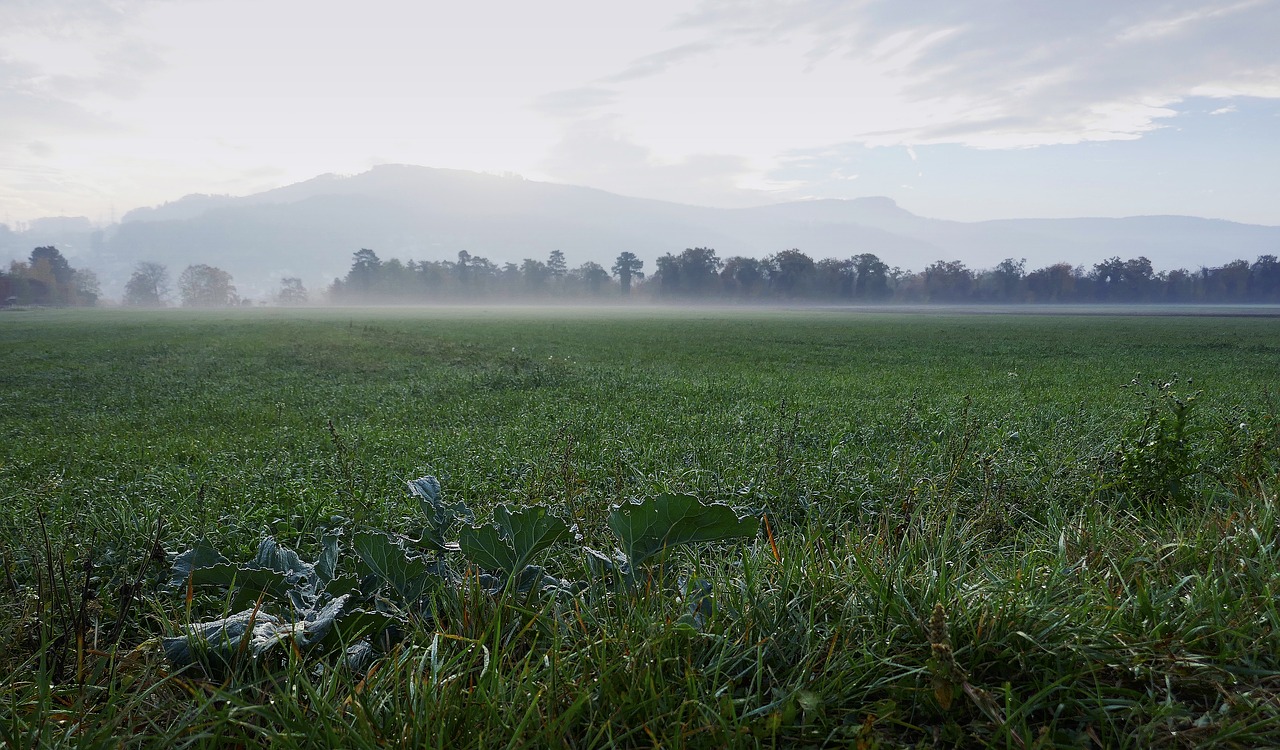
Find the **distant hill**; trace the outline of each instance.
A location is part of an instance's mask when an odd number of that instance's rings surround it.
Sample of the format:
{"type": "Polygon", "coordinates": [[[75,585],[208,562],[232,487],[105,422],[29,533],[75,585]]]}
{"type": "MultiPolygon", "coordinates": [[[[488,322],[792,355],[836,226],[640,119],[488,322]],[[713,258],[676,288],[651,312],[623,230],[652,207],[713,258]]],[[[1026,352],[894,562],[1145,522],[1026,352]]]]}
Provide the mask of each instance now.
{"type": "MultiPolygon", "coordinates": [[[[594,189],[462,171],[386,164],[355,176],[326,175],[266,192],[241,197],[193,195],[157,207],[136,209],[94,243],[92,253],[77,252],[77,261],[100,271],[107,295],[115,295],[136,261],[151,260],[167,264],[174,276],[189,263],[208,263],[228,270],[243,293],[262,296],[277,285],[281,276],[300,276],[315,291],[348,271],[353,251],[370,247],[383,259],[420,260],[453,259],[461,249],[499,263],[545,258],[553,249],[563,250],[571,267],[592,260],[608,268],[621,251],[635,252],[651,270],[658,255],[700,245],[715,248],[721,259],[736,255],[758,257],[795,247],[817,259],[873,252],[890,265],[917,271],[936,260],[960,260],[972,268],[990,268],[1005,258],[1026,258],[1028,270],[1063,261],[1089,266],[1108,257],[1148,257],[1157,269],[1210,266],[1280,251],[1280,228],[1178,216],[1062,219],[1018,219],[968,223],[932,219],[912,214],[885,197],[795,202],[740,209],[718,209],[622,196],[594,189]]],[[[12,233],[2,244],[21,242],[25,233],[12,233]]]]}

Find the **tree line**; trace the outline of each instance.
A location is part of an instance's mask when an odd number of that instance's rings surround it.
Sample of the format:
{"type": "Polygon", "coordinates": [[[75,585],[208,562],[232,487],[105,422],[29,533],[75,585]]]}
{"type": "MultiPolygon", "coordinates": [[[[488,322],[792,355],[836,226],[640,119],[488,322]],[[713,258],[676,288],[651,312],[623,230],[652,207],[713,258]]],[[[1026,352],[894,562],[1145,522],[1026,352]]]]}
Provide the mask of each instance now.
{"type": "Polygon", "coordinates": [[[352,266],[344,278],[334,279],[328,290],[329,301],[339,304],[452,302],[484,298],[523,300],[580,298],[595,299],[629,294],[634,282],[643,278],[643,263],[630,252],[621,253],[610,270],[590,261],[570,270],[563,251],[551,250],[546,260],[524,259],[522,263],[509,262],[500,266],[483,257],[460,251],[456,260],[402,262],[397,259],[382,260],[370,248],[354,252],[352,266]]]}
{"type": "MultiPolygon", "coordinates": [[[[101,295],[99,279],[92,270],[74,268],[55,246],[35,248],[26,261],[12,261],[8,271],[0,271],[0,306],[96,306],[101,295]]],[[[223,269],[205,264],[190,264],[177,277],[178,302],[185,307],[223,307],[247,305],[252,302],[238,294],[231,275],[223,269]]],[[[169,304],[172,287],[168,268],[160,263],[145,261],[137,264],[125,285],[122,305],[134,307],[163,307],[169,304]]],[[[284,278],[274,300],[282,304],[298,304],[307,302],[307,292],[300,278],[284,278]]]]}
{"type": "MultiPolygon", "coordinates": [[[[1155,271],[1149,259],[1112,257],[1088,267],[1059,263],[1028,271],[1024,259],[1005,259],[991,269],[972,270],[960,261],[936,261],[917,273],[892,267],[872,253],[816,260],[796,248],[759,258],[736,256],[721,259],[713,248],[697,247],[658,257],[653,272],[646,276],[643,261],[628,251],[619,254],[610,269],[589,261],[571,269],[562,250],[552,250],[546,258],[499,264],[461,250],[455,260],[415,261],[383,260],[371,249],[355,251],[348,273],[330,284],[324,297],[332,304],[422,304],[479,300],[599,300],[629,298],[680,301],[879,303],[1280,303],[1280,262],[1275,255],[1262,255],[1253,262],[1238,259],[1220,267],[1155,271]]],[[[13,261],[7,272],[0,272],[0,304],[94,306],[100,297],[100,283],[92,270],[73,268],[55,247],[38,247],[23,261],[13,261]]],[[[177,299],[183,307],[223,307],[251,304],[238,294],[230,273],[209,264],[189,264],[177,277],[177,299]]],[[[122,301],[125,306],[157,307],[169,304],[172,289],[167,266],[146,260],[136,265],[126,284],[122,301]]],[[[312,301],[300,277],[282,277],[272,301],[286,306],[312,301]]]]}
{"type": "Polygon", "coordinates": [[[643,262],[630,252],[621,253],[608,271],[592,261],[570,270],[561,251],[552,251],[545,261],[534,259],[500,265],[462,251],[455,261],[382,260],[370,249],[357,250],[346,277],[335,279],[328,289],[329,301],[339,304],[408,304],[480,299],[594,299],[636,296],[660,300],[745,301],[804,301],[860,303],[1280,303],[1280,263],[1274,255],[1262,255],[1253,263],[1239,259],[1220,267],[1156,272],[1146,256],[1125,260],[1114,256],[1088,267],[1059,263],[1028,271],[1024,259],[1005,259],[991,269],[973,270],[960,261],[937,261],[918,272],[904,271],[869,253],[817,260],[795,248],[757,259],[738,255],[721,259],[714,249],[702,247],[661,255],[652,274],[646,277],[643,262]]]}
{"type": "MultiPolygon", "coordinates": [[[[193,264],[186,267],[178,277],[178,291],[181,305],[185,307],[225,307],[249,304],[250,300],[240,297],[229,273],[219,268],[205,264],[193,264]]],[[[170,290],[168,268],[162,264],[147,261],[138,264],[126,284],[122,302],[125,306],[142,307],[157,307],[166,305],[170,290]]]]}

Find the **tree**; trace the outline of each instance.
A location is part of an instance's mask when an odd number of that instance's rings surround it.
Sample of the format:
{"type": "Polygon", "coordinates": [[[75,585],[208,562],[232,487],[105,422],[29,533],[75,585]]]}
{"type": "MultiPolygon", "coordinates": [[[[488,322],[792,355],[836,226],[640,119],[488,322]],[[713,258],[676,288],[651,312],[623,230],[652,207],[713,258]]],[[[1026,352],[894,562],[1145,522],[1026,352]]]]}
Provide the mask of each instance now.
{"type": "MultiPolygon", "coordinates": [[[[1154,278],[1154,271],[1151,261],[1144,256],[1129,260],[1125,262],[1121,270],[1121,276],[1126,298],[1130,301],[1144,301],[1147,297],[1154,278]]],[[[1248,264],[1243,261],[1239,261],[1245,273],[1243,278],[1247,278],[1248,264]]]]}
{"type": "Polygon", "coordinates": [[[218,268],[204,264],[189,265],[179,277],[178,284],[182,305],[186,307],[221,307],[239,304],[230,274],[218,268]]]}
{"type": "Polygon", "coordinates": [[[589,294],[595,295],[599,294],[604,285],[610,281],[610,275],[603,267],[596,263],[588,261],[572,272],[572,276],[580,281],[589,294]]]}
{"type": "Polygon", "coordinates": [[[924,272],[924,280],[926,293],[930,301],[945,301],[956,302],[968,299],[972,288],[974,279],[972,271],[960,261],[943,261],[939,260],[927,267],[924,272]]]}
{"type": "Polygon", "coordinates": [[[552,278],[557,282],[563,279],[567,273],[567,266],[563,252],[557,249],[550,252],[546,266],[552,278]]]}
{"type": "Polygon", "coordinates": [[[1249,296],[1255,301],[1275,301],[1280,299],[1280,262],[1275,255],[1261,255],[1254,264],[1250,267],[1248,283],[1249,296]]]}
{"type": "Polygon", "coordinates": [[[378,289],[387,301],[404,302],[412,300],[415,295],[415,280],[411,268],[414,261],[410,260],[407,264],[396,258],[392,258],[382,263],[378,279],[378,289]]]}
{"type": "Polygon", "coordinates": [[[362,248],[353,254],[353,259],[351,268],[347,275],[346,288],[362,301],[367,301],[376,291],[381,274],[382,262],[373,250],[366,248],[362,248]]]}
{"type": "Polygon", "coordinates": [[[722,264],[714,249],[702,247],[684,249],[679,258],[681,288],[685,291],[697,295],[704,295],[715,289],[722,264]]]}
{"type": "Polygon", "coordinates": [[[458,281],[464,287],[470,283],[471,279],[471,264],[472,256],[467,250],[458,251],[457,257],[457,261],[453,266],[453,270],[458,281]]]}
{"type": "Polygon", "coordinates": [[[521,275],[526,288],[534,292],[540,292],[545,290],[548,278],[552,275],[546,263],[533,259],[524,259],[521,268],[521,275]]]}
{"type": "Polygon", "coordinates": [[[95,272],[89,269],[74,269],[72,285],[74,290],[74,304],[82,306],[96,306],[101,290],[100,280],[95,272]]]}
{"type": "Polygon", "coordinates": [[[58,249],[52,246],[43,246],[32,249],[24,273],[28,281],[29,301],[33,304],[63,305],[73,303],[75,294],[74,285],[74,270],[58,249]]]}
{"type": "Polygon", "coordinates": [[[653,280],[660,295],[671,295],[676,293],[681,285],[681,265],[678,257],[670,253],[666,253],[656,260],[657,267],[653,280]]]}
{"type": "Polygon", "coordinates": [[[1195,280],[1192,274],[1184,268],[1170,270],[1160,275],[1159,280],[1163,287],[1163,295],[1164,301],[1174,303],[1187,303],[1195,301],[1195,280]]]}
{"type": "Polygon", "coordinates": [[[641,270],[645,264],[632,253],[624,251],[619,255],[611,269],[613,275],[618,277],[623,296],[630,295],[632,279],[644,279],[644,274],[641,270]]]}
{"type": "Polygon", "coordinates": [[[1025,258],[1016,260],[1011,258],[1007,258],[1002,261],[988,274],[992,285],[991,292],[997,300],[1004,302],[1012,302],[1017,300],[1025,273],[1025,258]]]}
{"type": "Polygon", "coordinates": [[[32,250],[27,261],[11,261],[8,274],[3,275],[3,293],[0,297],[0,302],[41,305],[76,305],[91,306],[95,304],[101,289],[96,274],[87,269],[79,270],[72,267],[58,249],[52,246],[42,246],[32,250]]]}
{"type": "Polygon", "coordinates": [[[125,286],[125,293],[123,302],[126,306],[147,307],[161,307],[169,292],[168,272],[164,265],[145,260],[137,265],[125,286]]]}
{"type": "Polygon", "coordinates": [[[474,289],[473,293],[485,293],[490,290],[495,281],[499,278],[502,269],[484,256],[471,256],[468,271],[474,289]]]}
{"type": "Polygon", "coordinates": [[[55,286],[52,275],[47,263],[43,263],[39,266],[33,268],[28,262],[14,261],[10,265],[10,276],[14,279],[15,296],[17,303],[27,305],[50,305],[56,302],[55,293],[55,286]]]}
{"type": "Polygon", "coordinates": [[[1025,276],[1025,282],[1034,302],[1041,303],[1074,301],[1078,299],[1077,283],[1083,275],[1068,263],[1059,263],[1054,265],[1035,270],[1025,276]]]}
{"type": "Polygon", "coordinates": [[[739,256],[734,256],[725,260],[720,275],[721,286],[725,293],[733,296],[750,297],[760,296],[761,291],[768,280],[768,272],[765,264],[754,258],[739,256]]]}
{"type": "Polygon", "coordinates": [[[418,296],[429,301],[434,295],[439,294],[446,289],[449,283],[450,273],[449,263],[445,261],[420,261],[414,270],[414,274],[418,296]]]}
{"type": "Polygon", "coordinates": [[[301,279],[296,277],[285,277],[281,279],[281,288],[277,295],[277,301],[283,305],[298,305],[305,304],[308,300],[308,293],[301,279]]]}
{"type": "Polygon", "coordinates": [[[854,296],[860,299],[868,299],[877,300],[886,298],[890,295],[889,280],[890,268],[874,254],[864,253],[855,256],[851,259],[855,276],[854,289],[854,296]]]}
{"type": "Polygon", "coordinates": [[[828,258],[820,261],[816,264],[815,275],[817,286],[817,291],[823,296],[841,298],[848,298],[852,296],[854,280],[856,274],[852,260],[840,260],[828,258]]]}
{"type": "Polygon", "coordinates": [[[1089,278],[1094,286],[1094,294],[1097,299],[1104,300],[1110,299],[1116,291],[1122,287],[1124,276],[1124,263],[1116,255],[1099,263],[1095,264],[1089,278]]]}
{"type": "Polygon", "coordinates": [[[60,286],[70,285],[73,280],[74,270],[69,263],[57,248],[53,246],[44,246],[33,249],[29,257],[29,262],[32,268],[46,262],[55,283],[60,286]]]}
{"type": "Polygon", "coordinates": [[[1218,268],[1208,269],[1202,269],[1201,273],[1207,298],[1211,301],[1229,302],[1238,300],[1245,296],[1250,278],[1251,266],[1247,261],[1237,259],[1218,268]]]}
{"type": "Polygon", "coordinates": [[[815,263],[811,257],[797,249],[790,249],[777,253],[771,260],[773,266],[776,270],[771,279],[771,285],[775,292],[783,296],[792,296],[804,293],[815,271],[815,263]]]}
{"type": "Polygon", "coordinates": [[[11,262],[8,273],[0,273],[0,304],[7,307],[16,304],[27,304],[31,303],[29,283],[25,275],[27,267],[25,263],[16,260],[11,262]]]}

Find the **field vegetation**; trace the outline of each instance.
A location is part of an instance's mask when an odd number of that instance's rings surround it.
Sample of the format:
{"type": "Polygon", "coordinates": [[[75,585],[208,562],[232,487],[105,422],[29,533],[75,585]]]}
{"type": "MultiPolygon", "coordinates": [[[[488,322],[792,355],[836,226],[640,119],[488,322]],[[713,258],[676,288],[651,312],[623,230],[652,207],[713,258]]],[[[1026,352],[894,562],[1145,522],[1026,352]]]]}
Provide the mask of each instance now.
{"type": "Polygon", "coordinates": [[[0,747],[791,747],[795,746],[1244,747],[1280,744],[1280,395],[1280,324],[1273,318],[852,313],[838,310],[438,309],[402,310],[10,311],[0,321],[0,747]],[[324,639],[302,627],[355,602],[324,639]],[[265,640],[234,634],[273,624],[265,640]]]}

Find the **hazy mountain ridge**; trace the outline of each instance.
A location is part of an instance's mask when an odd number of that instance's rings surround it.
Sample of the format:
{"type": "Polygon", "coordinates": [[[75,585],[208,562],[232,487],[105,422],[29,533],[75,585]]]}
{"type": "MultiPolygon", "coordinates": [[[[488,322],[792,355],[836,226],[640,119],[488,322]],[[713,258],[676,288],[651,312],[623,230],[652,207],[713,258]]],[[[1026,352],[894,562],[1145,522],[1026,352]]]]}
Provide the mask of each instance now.
{"type": "MultiPolygon", "coordinates": [[[[243,293],[261,297],[286,276],[301,276],[308,287],[318,290],[348,270],[353,251],[370,247],[384,259],[451,260],[462,250],[498,263],[545,258],[553,250],[563,250],[572,267],[592,260],[608,269],[621,251],[635,252],[651,270],[657,256],[695,246],[713,247],[721,258],[737,255],[760,257],[795,247],[816,259],[874,253],[891,266],[918,271],[936,260],[960,260],[975,269],[992,267],[1005,258],[1026,258],[1028,270],[1060,262],[1089,266],[1108,257],[1148,257],[1157,269],[1210,267],[1280,251],[1280,228],[1182,216],[1057,219],[1013,219],[966,223],[917,216],[885,197],[801,201],[738,209],[709,208],[623,196],[594,189],[471,172],[386,164],[350,177],[327,175],[245,197],[193,195],[156,207],[136,209],[86,247],[84,237],[75,239],[77,264],[98,270],[110,297],[139,260],[166,263],[174,276],[189,263],[207,263],[228,270],[243,293]]],[[[18,259],[30,252],[28,232],[0,233],[1,250],[18,259]]]]}

